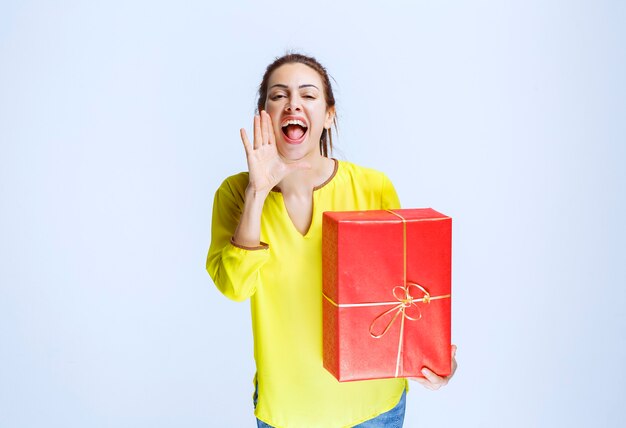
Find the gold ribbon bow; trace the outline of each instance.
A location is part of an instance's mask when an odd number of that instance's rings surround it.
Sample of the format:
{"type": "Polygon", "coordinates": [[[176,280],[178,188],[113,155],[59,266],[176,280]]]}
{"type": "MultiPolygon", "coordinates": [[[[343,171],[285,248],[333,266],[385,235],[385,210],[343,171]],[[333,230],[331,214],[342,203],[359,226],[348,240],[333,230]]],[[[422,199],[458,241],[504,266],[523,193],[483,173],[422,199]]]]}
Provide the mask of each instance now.
{"type": "Polygon", "coordinates": [[[399,303],[389,302],[384,302],[387,304],[396,304],[392,308],[380,314],[374,319],[370,325],[370,335],[374,338],[380,338],[386,334],[393,324],[399,315],[401,315],[405,318],[414,321],[421,319],[422,315],[416,304],[418,302],[429,303],[431,299],[430,294],[420,285],[413,283],[407,283],[407,287],[401,286],[397,286],[393,288],[393,294],[399,303]],[[394,312],[396,311],[395,315],[394,315],[380,334],[374,333],[375,324],[387,315],[394,312]],[[417,299],[413,297],[409,291],[411,287],[416,288],[424,293],[424,297],[417,299]],[[408,311],[411,307],[415,307],[419,316],[416,317],[408,316],[408,311]],[[398,295],[398,291],[405,294],[398,295]]]}

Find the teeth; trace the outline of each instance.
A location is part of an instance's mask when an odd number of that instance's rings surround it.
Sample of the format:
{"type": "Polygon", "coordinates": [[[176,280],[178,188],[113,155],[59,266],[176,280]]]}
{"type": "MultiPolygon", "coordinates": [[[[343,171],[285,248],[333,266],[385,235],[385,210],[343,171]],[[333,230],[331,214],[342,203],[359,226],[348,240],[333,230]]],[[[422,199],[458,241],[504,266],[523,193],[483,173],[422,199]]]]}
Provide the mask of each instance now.
{"type": "Polygon", "coordinates": [[[307,128],[307,127],[302,121],[298,120],[288,120],[284,122],[283,123],[281,127],[284,127],[290,125],[299,125],[303,127],[303,128],[307,128]]]}

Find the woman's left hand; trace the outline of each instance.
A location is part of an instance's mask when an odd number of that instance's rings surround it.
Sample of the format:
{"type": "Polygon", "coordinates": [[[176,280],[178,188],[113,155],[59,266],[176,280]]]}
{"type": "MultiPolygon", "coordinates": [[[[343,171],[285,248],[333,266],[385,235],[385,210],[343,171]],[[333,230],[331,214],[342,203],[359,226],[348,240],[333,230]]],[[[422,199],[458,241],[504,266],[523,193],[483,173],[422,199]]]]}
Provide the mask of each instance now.
{"type": "Polygon", "coordinates": [[[426,388],[433,390],[437,390],[443,386],[447,384],[454,374],[457,367],[457,363],[455,357],[456,352],[457,348],[456,345],[451,345],[451,371],[450,375],[445,377],[441,377],[436,374],[428,368],[423,368],[422,372],[425,378],[409,378],[421,384],[426,388]]]}

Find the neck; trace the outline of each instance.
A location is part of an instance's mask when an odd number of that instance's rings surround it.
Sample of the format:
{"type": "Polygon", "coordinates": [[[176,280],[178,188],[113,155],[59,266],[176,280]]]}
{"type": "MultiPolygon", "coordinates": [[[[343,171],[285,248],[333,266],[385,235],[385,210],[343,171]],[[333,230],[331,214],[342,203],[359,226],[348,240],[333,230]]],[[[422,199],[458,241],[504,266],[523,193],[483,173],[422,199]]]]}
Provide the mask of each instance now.
{"type": "Polygon", "coordinates": [[[283,194],[287,193],[294,194],[309,194],[315,187],[320,185],[330,178],[334,170],[334,160],[329,158],[324,157],[319,154],[312,158],[305,159],[311,165],[311,169],[301,170],[296,170],[281,180],[278,186],[283,194]]]}

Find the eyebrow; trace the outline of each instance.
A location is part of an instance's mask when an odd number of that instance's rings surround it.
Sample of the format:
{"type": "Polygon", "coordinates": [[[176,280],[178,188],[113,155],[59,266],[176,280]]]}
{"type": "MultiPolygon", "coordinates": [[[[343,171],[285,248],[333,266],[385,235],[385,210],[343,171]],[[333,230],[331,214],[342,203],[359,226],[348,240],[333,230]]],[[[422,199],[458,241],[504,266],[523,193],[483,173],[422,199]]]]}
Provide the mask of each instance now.
{"type": "MultiPolygon", "coordinates": [[[[277,87],[285,89],[288,89],[288,86],[283,84],[274,84],[268,89],[272,89],[276,87],[277,87]]],[[[299,89],[310,87],[312,87],[319,90],[320,89],[316,86],[312,84],[304,84],[299,86],[299,89]]]]}

